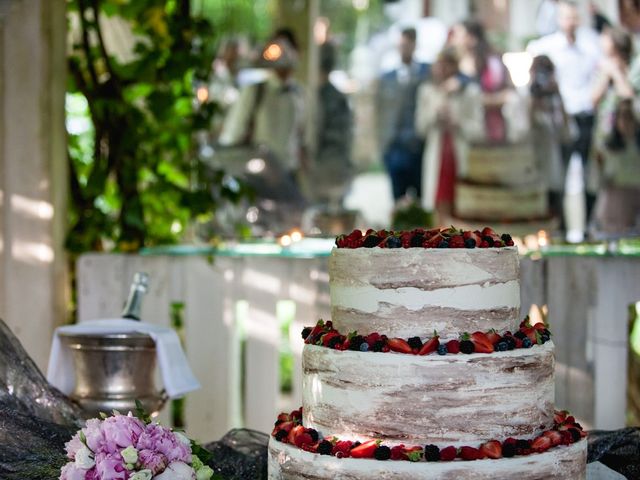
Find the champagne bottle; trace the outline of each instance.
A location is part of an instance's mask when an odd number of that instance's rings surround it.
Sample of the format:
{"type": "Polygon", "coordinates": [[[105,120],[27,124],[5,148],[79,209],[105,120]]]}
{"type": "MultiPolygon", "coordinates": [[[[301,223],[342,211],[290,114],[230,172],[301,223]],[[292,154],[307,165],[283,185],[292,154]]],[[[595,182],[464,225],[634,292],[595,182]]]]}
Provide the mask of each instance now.
{"type": "Polygon", "coordinates": [[[132,282],[128,298],[122,313],[122,317],[125,318],[140,321],[141,317],[141,309],[143,296],[147,292],[149,277],[147,273],[141,272],[137,272],[134,276],[133,282],[132,282]]]}

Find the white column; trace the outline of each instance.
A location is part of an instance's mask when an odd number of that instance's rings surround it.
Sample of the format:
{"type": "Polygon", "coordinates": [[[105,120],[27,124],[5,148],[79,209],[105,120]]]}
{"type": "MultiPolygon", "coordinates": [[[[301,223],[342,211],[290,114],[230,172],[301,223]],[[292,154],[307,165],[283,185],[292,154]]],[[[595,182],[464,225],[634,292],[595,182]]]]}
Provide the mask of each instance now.
{"type": "Polygon", "coordinates": [[[64,112],[65,70],[65,0],[14,0],[4,4],[0,18],[0,315],[17,335],[39,367],[45,370],[53,328],[64,321],[65,308],[66,265],[63,248],[66,220],[66,187],[67,181],[64,112]]]}
{"type": "Polygon", "coordinates": [[[470,0],[434,0],[432,4],[432,16],[439,18],[442,21],[448,26],[465,19],[469,17],[470,11],[470,0]]]}

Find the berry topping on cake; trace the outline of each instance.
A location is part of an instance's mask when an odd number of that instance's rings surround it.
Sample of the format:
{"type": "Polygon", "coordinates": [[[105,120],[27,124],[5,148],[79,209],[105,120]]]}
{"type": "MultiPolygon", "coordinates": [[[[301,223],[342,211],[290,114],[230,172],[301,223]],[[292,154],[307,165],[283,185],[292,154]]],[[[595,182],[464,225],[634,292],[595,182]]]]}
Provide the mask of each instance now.
{"type": "Polygon", "coordinates": [[[348,440],[344,441],[337,440],[333,446],[332,454],[338,458],[345,458],[351,456],[351,450],[354,444],[353,442],[348,440]]]}
{"type": "Polygon", "coordinates": [[[478,331],[471,334],[471,340],[474,345],[474,351],[477,353],[492,353],[494,350],[493,344],[485,333],[478,331]]]}
{"type": "Polygon", "coordinates": [[[391,449],[387,446],[381,445],[379,446],[378,446],[374,453],[374,458],[378,460],[387,460],[391,458],[391,449]]]}
{"type": "Polygon", "coordinates": [[[550,438],[546,436],[542,435],[533,440],[531,443],[531,450],[536,452],[541,453],[547,450],[552,447],[552,443],[550,438]]]}
{"type": "Polygon", "coordinates": [[[333,443],[327,440],[322,440],[318,445],[317,449],[317,453],[321,454],[322,455],[332,455],[333,451],[333,443]]]}
{"type": "Polygon", "coordinates": [[[439,337],[436,331],[434,331],[434,334],[431,339],[426,342],[421,348],[418,353],[420,355],[426,355],[435,351],[436,351],[439,345],[439,337]]]}
{"type": "MultiPolygon", "coordinates": [[[[424,457],[426,461],[431,462],[439,461],[441,459],[440,448],[434,445],[429,444],[424,446],[424,457]]],[[[452,446],[448,448],[453,448],[452,446]]],[[[455,458],[455,453],[454,456],[455,458]]]]}
{"type": "Polygon", "coordinates": [[[423,344],[422,340],[417,336],[408,339],[407,341],[412,350],[416,350],[417,348],[418,352],[423,345],[423,344]]]}
{"type": "Polygon", "coordinates": [[[351,449],[350,453],[351,457],[356,458],[373,458],[375,452],[380,444],[380,440],[370,440],[355,447],[351,449]]]}
{"type": "Polygon", "coordinates": [[[388,340],[387,344],[392,351],[403,353],[413,353],[412,348],[406,340],[399,338],[393,338],[388,340]]]}
{"type": "Polygon", "coordinates": [[[492,458],[493,459],[497,459],[502,457],[502,447],[501,443],[496,440],[492,440],[481,445],[480,450],[484,457],[492,458]]]}
{"type": "Polygon", "coordinates": [[[447,346],[444,344],[440,344],[437,349],[437,353],[440,355],[445,355],[448,353],[447,346]]]}

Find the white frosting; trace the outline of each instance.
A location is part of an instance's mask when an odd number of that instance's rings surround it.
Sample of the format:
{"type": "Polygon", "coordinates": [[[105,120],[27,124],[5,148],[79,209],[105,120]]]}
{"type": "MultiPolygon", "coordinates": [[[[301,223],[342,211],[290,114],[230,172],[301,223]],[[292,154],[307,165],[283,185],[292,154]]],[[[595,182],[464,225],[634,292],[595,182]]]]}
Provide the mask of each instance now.
{"type": "Polygon", "coordinates": [[[551,427],[554,413],[553,344],[549,342],[540,346],[490,354],[462,354],[417,356],[391,352],[387,353],[340,351],[306,344],[303,353],[303,387],[304,425],[348,439],[382,438],[390,443],[451,445],[458,446],[471,444],[490,438],[529,437],[535,434],[540,425],[551,427]]]}
{"type": "Polygon", "coordinates": [[[401,305],[410,310],[419,310],[425,307],[445,307],[466,310],[488,309],[504,307],[515,308],[520,306],[519,297],[520,289],[518,280],[513,280],[508,282],[499,284],[475,284],[431,290],[424,290],[413,287],[402,287],[394,289],[379,289],[371,285],[367,286],[353,286],[335,285],[331,290],[331,298],[332,306],[355,309],[366,313],[376,313],[382,304],[401,305]]]}
{"type": "Polygon", "coordinates": [[[466,461],[459,460],[442,462],[379,461],[372,459],[339,458],[311,453],[277,441],[271,437],[269,444],[268,472],[270,480],[299,480],[303,479],[324,480],[371,480],[512,480],[516,478],[520,480],[585,480],[586,474],[587,441],[583,440],[573,445],[555,447],[543,453],[509,458],[466,461]]]}

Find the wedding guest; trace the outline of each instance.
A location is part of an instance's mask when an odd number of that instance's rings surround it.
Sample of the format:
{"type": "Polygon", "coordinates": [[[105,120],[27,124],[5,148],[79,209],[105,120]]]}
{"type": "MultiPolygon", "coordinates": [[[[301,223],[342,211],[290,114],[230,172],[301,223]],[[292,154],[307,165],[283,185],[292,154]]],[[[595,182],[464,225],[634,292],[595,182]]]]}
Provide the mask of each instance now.
{"type": "Polygon", "coordinates": [[[594,217],[594,227],[597,232],[609,235],[622,236],[626,234],[640,234],[640,123],[635,116],[631,98],[619,100],[614,116],[614,121],[612,130],[604,145],[603,183],[598,195],[594,217]]]}
{"type": "Polygon", "coordinates": [[[482,24],[475,20],[467,20],[454,26],[450,40],[450,44],[455,47],[460,59],[460,72],[479,84],[483,93],[483,99],[485,120],[486,140],[492,143],[500,143],[507,140],[507,128],[502,109],[513,86],[509,73],[500,57],[493,49],[487,40],[485,30],[482,24]]]}
{"type": "MultiPolygon", "coordinates": [[[[594,31],[589,28],[580,26],[580,15],[576,3],[569,0],[560,0],[558,7],[558,31],[530,43],[526,49],[534,56],[543,55],[549,56],[555,66],[556,76],[565,109],[577,131],[576,138],[565,148],[564,159],[567,163],[573,153],[578,153],[584,166],[589,167],[589,162],[595,116],[592,90],[600,54],[598,38],[594,31]]],[[[587,215],[591,211],[595,198],[594,192],[587,192],[587,215]]]]}
{"type": "Polygon", "coordinates": [[[563,219],[563,197],[565,170],[562,158],[562,144],[566,142],[569,136],[569,130],[568,119],[563,104],[555,74],[555,66],[546,55],[534,57],[531,68],[530,97],[531,136],[541,181],[545,183],[551,214],[558,218],[563,219]]]}
{"type": "Polygon", "coordinates": [[[421,169],[424,141],[416,134],[414,120],[416,104],[416,94],[419,84],[428,77],[430,69],[428,64],[418,62],[414,59],[417,37],[415,28],[408,28],[402,31],[399,46],[401,61],[400,67],[386,73],[379,79],[376,96],[376,108],[377,134],[383,154],[383,161],[391,180],[394,200],[398,200],[411,191],[419,197],[421,193],[421,169]]]}
{"type": "Polygon", "coordinates": [[[456,178],[466,176],[468,143],[484,137],[483,109],[480,88],[474,83],[461,81],[459,74],[459,60],[454,49],[446,47],[440,54],[432,70],[432,81],[423,83],[419,88],[415,122],[417,133],[425,138],[427,146],[423,159],[422,182],[423,186],[422,205],[425,210],[437,212],[436,224],[446,222],[451,213],[454,199],[456,178]]]}

